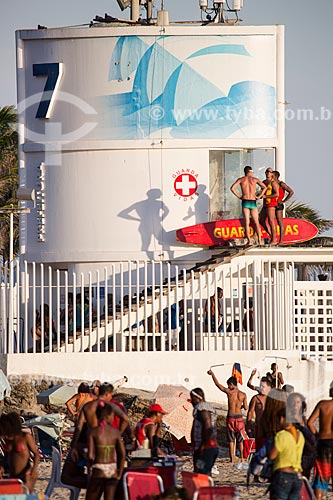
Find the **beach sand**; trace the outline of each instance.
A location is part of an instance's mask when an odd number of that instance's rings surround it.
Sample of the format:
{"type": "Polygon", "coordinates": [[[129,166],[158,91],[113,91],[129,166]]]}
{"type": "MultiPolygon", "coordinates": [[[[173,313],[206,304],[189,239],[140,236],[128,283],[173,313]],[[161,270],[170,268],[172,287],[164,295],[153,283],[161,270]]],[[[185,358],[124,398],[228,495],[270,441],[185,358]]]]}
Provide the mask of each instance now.
{"type": "MultiPolygon", "coordinates": [[[[234,465],[229,462],[227,449],[221,447],[220,456],[216,461],[219,471],[219,475],[213,476],[215,484],[228,485],[232,485],[237,486],[239,493],[239,499],[242,500],[250,499],[254,500],[262,498],[269,499],[269,494],[265,494],[267,490],[267,483],[251,483],[247,489],[246,480],[246,471],[237,469],[234,465]]],[[[42,493],[46,489],[51,472],[51,461],[42,461],[39,467],[39,478],[35,490],[42,493]]],[[[53,500],[62,500],[69,499],[69,490],[56,488],[50,498],[53,500]]],[[[180,457],[181,464],[179,469],[192,471],[192,461],[191,457],[180,457]]],[[[333,500],[333,492],[331,491],[323,496],[323,500],[333,500]]],[[[85,491],[82,490],[78,500],[83,500],[85,497],[85,491]]],[[[178,474],[179,479],[180,481],[180,474],[178,474]]]]}
{"type": "MultiPolygon", "coordinates": [[[[267,483],[251,483],[247,489],[246,480],[247,471],[239,469],[229,462],[228,455],[225,426],[225,419],[227,411],[227,406],[225,402],[220,404],[216,403],[212,403],[218,415],[217,421],[219,444],[220,442],[220,455],[216,462],[220,474],[212,476],[216,485],[233,485],[238,487],[240,500],[251,499],[269,498],[268,494],[265,495],[267,488],[267,483]]],[[[11,411],[15,410],[28,416],[28,414],[40,415],[54,411],[59,411],[59,408],[45,408],[36,404],[36,397],[39,392],[48,388],[49,384],[43,381],[38,385],[32,384],[29,378],[25,381],[22,381],[18,384],[12,386],[12,391],[11,398],[5,402],[5,407],[6,411],[11,411]]],[[[126,388],[126,393],[122,396],[135,396],[138,398],[131,407],[129,413],[131,424],[133,425],[140,420],[150,404],[153,393],[146,391],[126,388]]],[[[36,484],[35,492],[44,492],[48,484],[51,473],[52,465],[50,460],[42,460],[39,466],[39,478],[36,484]]],[[[50,498],[54,500],[62,500],[69,499],[69,490],[65,489],[55,488],[50,498]]],[[[184,456],[179,459],[180,464],[178,469],[192,471],[193,469],[191,456],[184,456]]],[[[333,500],[332,487],[330,492],[323,496],[323,500],[333,500]]],[[[85,499],[85,490],[82,490],[79,500],[85,499]]],[[[178,477],[179,486],[181,483],[181,476],[179,472],[178,477]]]]}

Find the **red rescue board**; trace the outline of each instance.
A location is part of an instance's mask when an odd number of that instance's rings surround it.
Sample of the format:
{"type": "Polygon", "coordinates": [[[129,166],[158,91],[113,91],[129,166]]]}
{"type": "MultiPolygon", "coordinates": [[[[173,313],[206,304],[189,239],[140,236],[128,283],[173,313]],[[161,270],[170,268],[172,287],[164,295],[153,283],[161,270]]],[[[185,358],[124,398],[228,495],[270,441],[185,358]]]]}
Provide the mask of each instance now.
{"type": "MultiPolygon", "coordinates": [[[[176,235],[177,241],[200,245],[219,246],[227,244],[231,240],[235,240],[245,238],[245,232],[244,219],[232,219],[228,220],[221,220],[193,225],[177,230],[176,235]]],[[[284,218],[284,239],[283,244],[286,245],[303,242],[311,239],[317,236],[318,230],[315,225],[305,220],[293,218],[284,218]]],[[[262,228],[261,235],[262,239],[269,239],[269,234],[262,228]]],[[[254,236],[253,221],[251,221],[250,228],[250,235],[254,236]]],[[[276,242],[279,243],[279,228],[277,224],[277,237],[276,242]]]]}

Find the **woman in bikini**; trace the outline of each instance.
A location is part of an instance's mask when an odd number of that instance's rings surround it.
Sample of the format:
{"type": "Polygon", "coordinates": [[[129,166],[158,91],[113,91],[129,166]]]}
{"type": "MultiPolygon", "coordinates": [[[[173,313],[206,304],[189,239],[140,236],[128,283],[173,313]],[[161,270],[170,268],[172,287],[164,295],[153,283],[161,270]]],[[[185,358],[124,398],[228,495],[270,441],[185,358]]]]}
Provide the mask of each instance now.
{"type": "Polygon", "coordinates": [[[114,500],[118,480],[122,477],[125,461],[126,454],[119,430],[112,427],[113,415],[111,406],[102,400],[96,410],[96,414],[98,421],[98,427],[92,429],[89,434],[88,455],[91,466],[90,471],[90,478],[88,484],[86,495],[86,500],[99,500],[104,493],[104,500],[114,500]]]}
{"type": "Polygon", "coordinates": [[[19,415],[15,412],[0,416],[0,433],[5,443],[5,451],[7,454],[9,473],[10,478],[16,478],[20,479],[24,482],[30,493],[32,493],[37,477],[37,469],[40,458],[38,452],[34,439],[29,430],[22,430],[21,421],[19,415]]]}

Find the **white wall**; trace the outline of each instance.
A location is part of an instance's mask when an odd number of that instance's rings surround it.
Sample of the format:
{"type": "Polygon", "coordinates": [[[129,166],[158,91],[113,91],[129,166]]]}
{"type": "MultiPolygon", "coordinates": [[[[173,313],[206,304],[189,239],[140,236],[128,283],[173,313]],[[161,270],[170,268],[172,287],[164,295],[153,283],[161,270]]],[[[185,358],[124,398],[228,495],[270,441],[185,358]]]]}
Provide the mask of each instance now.
{"type": "MultiPolygon", "coordinates": [[[[45,162],[45,241],[37,241],[37,210],[21,218],[21,252],[25,259],[53,263],[101,263],[117,260],[145,258],[170,260],[186,256],[193,262],[204,256],[202,249],[181,245],[175,241],[175,229],[196,223],[208,221],[209,203],[209,149],[228,148],[283,148],[284,136],[272,119],[279,100],[273,97],[283,92],[283,64],[277,65],[277,59],[283,52],[282,27],[167,27],[162,38],[157,27],[34,30],[18,32],[18,94],[20,117],[20,184],[25,187],[39,189],[37,178],[40,163],[45,162]],[[51,92],[53,103],[49,119],[35,118],[47,76],[33,76],[33,65],[57,63],[63,72],[55,90],[51,92]],[[196,174],[199,194],[186,199],[175,194],[174,174],[188,170],[196,174]],[[221,113],[213,120],[205,115],[206,110],[221,113]]],[[[283,176],[284,164],[277,165],[283,176]]]]}
{"type": "MultiPolygon", "coordinates": [[[[289,351],[254,352],[249,351],[219,352],[204,352],[173,352],[163,353],[159,352],[105,353],[85,353],[67,354],[55,353],[12,355],[0,360],[8,376],[29,374],[33,377],[45,375],[50,377],[86,380],[93,380],[97,378],[102,380],[113,381],[126,375],[129,380],[126,386],[144,390],[154,391],[160,383],[175,384],[180,384],[190,389],[199,386],[203,388],[208,400],[222,402],[227,402],[226,396],[215,387],[207,371],[212,365],[224,364],[224,366],[213,368],[220,382],[224,384],[231,375],[233,363],[237,362],[241,364],[243,375],[243,384],[240,388],[246,391],[249,397],[253,396],[254,392],[246,389],[246,383],[253,367],[257,367],[263,377],[270,368],[271,363],[276,361],[283,374],[286,383],[294,385],[296,391],[303,393],[307,398],[309,410],[313,408],[314,404],[320,399],[328,397],[329,384],[333,378],[333,367],[331,363],[310,361],[299,361],[297,353],[289,351]],[[286,359],[274,358],[275,355],[286,359]],[[292,368],[287,368],[288,363],[292,368]]],[[[255,378],[253,382],[257,383],[259,379],[255,378]]]]}

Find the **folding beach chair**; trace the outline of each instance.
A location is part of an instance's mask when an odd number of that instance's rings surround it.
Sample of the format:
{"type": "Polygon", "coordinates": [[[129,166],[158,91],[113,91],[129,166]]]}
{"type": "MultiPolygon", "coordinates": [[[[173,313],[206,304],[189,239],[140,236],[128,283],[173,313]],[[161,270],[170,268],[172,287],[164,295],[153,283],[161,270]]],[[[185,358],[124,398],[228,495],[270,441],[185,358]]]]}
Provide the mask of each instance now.
{"type": "Polygon", "coordinates": [[[316,498],[312,488],[309,481],[306,477],[303,476],[303,480],[301,492],[300,496],[300,500],[316,500],[316,498]]]}
{"type": "Polygon", "coordinates": [[[183,487],[186,489],[190,496],[192,498],[196,490],[202,487],[209,486],[213,486],[214,482],[212,478],[208,475],[194,472],[186,471],[181,471],[183,487]]]}
{"type": "Polygon", "coordinates": [[[7,495],[24,494],[28,492],[22,481],[19,479],[1,479],[0,482],[0,495],[7,495]]]}
{"type": "Polygon", "coordinates": [[[203,487],[197,490],[196,491],[193,496],[193,500],[236,500],[239,498],[239,494],[238,489],[234,486],[210,486],[208,487],[203,487]]]}
{"type": "Polygon", "coordinates": [[[70,500],[78,500],[80,492],[79,488],[69,485],[64,484],[61,480],[61,455],[59,451],[56,447],[52,447],[52,465],[51,476],[45,492],[45,495],[47,498],[51,496],[54,488],[64,488],[70,490],[70,500]]]}
{"type": "Polygon", "coordinates": [[[160,476],[156,474],[145,473],[135,472],[126,472],[123,477],[123,488],[124,492],[125,500],[150,500],[151,495],[156,495],[160,494],[164,492],[163,482],[160,476]]]}

